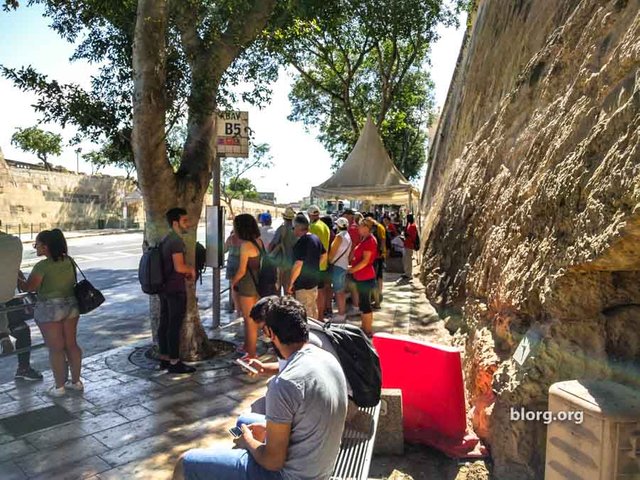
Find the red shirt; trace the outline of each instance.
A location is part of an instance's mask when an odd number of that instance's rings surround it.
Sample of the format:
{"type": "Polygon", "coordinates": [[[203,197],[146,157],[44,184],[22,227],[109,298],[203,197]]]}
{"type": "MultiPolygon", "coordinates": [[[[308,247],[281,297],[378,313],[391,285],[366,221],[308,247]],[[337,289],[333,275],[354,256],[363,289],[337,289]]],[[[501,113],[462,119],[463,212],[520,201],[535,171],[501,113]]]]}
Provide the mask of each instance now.
{"type": "Polygon", "coordinates": [[[361,240],[359,232],[358,225],[354,222],[349,225],[348,229],[348,233],[351,238],[352,242],[352,248],[359,244],[361,240]]]}
{"type": "Polygon", "coordinates": [[[416,245],[417,235],[417,229],[416,225],[412,223],[412,224],[407,225],[405,232],[405,236],[404,247],[410,249],[414,250],[418,250],[420,246],[416,245]]]}
{"type": "Polygon", "coordinates": [[[365,252],[369,251],[371,254],[368,265],[362,269],[354,273],[353,274],[354,280],[361,281],[371,280],[376,278],[376,273],[373,264],[377,256],[377,241],[373,235],[370,235],[360,241],[353,251],[353,255],[352,266],[356,266],[362,261],[365,252]]]}

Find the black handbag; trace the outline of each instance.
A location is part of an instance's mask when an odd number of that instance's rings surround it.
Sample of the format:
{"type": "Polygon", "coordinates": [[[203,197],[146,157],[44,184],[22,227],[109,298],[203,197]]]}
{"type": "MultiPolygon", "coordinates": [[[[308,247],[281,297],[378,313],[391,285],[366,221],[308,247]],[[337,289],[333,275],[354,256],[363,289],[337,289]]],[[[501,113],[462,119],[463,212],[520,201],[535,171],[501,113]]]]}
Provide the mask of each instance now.
{"type": "Polygon", "coordinates": [[[76,278],[76,282],[74,288],[74,294],[77,300],[80,314],[88,313],[99,307],[105,300],[103,294],[89,282],[85,275],[74,260],[70,257],[69,257],[74,267],[74,274],[76,278]],[[81,273],[83,280],[77,282],[77,276],[76,269],[81,273]]]}

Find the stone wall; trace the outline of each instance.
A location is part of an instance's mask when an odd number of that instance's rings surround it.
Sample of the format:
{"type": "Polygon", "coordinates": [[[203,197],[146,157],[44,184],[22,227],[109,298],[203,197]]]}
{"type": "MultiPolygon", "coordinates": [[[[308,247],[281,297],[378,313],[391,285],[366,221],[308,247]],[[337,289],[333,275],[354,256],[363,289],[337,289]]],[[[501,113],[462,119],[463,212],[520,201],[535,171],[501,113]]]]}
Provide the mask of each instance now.
{"type": "MultiPolygon", "coordinates": [[[[0,228],[14,234],[20,230],[28,233],[33,225],[35,233],[41,229],[59,226],[66,230],[73,229],[96,228],[99,220],[105,220],[105,227],[120,227],[122,223],[124,196],[136,190],[134,182],[120,177],[80,175],[70,172],[48,171],[15,162],[8,165],[0,151],[0,228]]],[[[272,204],[238,200],[232,200],[233,211],[236,215],[240,213],[248,213],[255,216],[268,210],[274,219],[281,216],[283,209],[272,204]]],[[[128,225],[144,223],[144,210],[141,202],[128,204],[127,209],[128,225]]],[[[206,195],[204,205],[211,205],[211,195],[206,195]]],[[[232,212],[225,203],[227,215],[232,212]]],[[[202,217],[204,221],[206,211],[203,207],[202,217]]]]}
{"type": "Polygon", "coordinates": [[[543,479],[546,426],[538,422],[510,422],[509,411],[512,406],[535,410],[546,409],[548,388],[552,383],[569,378],[610,378],[640,389],[640,0],[479,0],[474,11],[430,156],[423,200],[424,217],[422,278],[428,298],[438,307],[465,346],[465,368],[471,419],[478,434],[491,446],[497,480],[543,479]],[[519,342],[528,333],[534,344],[532,355],[521,366],[511,358],[519,342]]]}
{"type": "MultiPolygon", "coordinates": [[[[29,168],[16,162],[13,167],[5,162],[0,149],[0,219],[3,230],[8,226],[14,234],[18,225],[28,229],[32,225],[37,229],[61,226],[67,229],[78,228],[96,228],[98,220],[104,220],[107,227],[120,227],[122,218],[124,195],[135,190],[135,183],[120,177],[96,176],[29,168]]],[[[128,205],[128,222],[141,222],[143,213],[140,205],[128,205]]]]}

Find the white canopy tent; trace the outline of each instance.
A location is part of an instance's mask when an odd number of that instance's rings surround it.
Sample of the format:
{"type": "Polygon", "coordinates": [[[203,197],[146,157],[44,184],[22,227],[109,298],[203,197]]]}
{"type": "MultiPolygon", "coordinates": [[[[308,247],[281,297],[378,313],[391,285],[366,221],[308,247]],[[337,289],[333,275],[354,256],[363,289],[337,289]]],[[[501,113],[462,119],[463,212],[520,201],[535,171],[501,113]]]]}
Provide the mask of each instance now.
{"type": "Polygon", "coordinates": [[[418,203],[420,196],[419,190],[409,182],[393,163],[385,149],[374,122],[368,117],[357,142],[344,163],[333,176],[320,185],[311,188],[311,198],[340,199],[346,199],[370,202],[374,204],[384,204],[407,205],[412,211],[418,203]]]}

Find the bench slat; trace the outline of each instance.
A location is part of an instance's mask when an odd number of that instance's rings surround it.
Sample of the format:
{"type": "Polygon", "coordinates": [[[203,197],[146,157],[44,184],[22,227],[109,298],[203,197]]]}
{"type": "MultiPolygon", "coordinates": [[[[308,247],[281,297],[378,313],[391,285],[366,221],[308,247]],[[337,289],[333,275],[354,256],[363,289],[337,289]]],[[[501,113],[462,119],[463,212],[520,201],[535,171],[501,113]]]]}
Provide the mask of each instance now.
{"type": "Polygon", "coordinates": [[[378,419],[380,411],[380,403],[376,407],[363,408],[359,409],[370,415],[372,419],[372,430],[369,435],[349,428],[345,429],[342,438],[341,446],[332,478],[332,480],[367,480],[377,431],[378,419]]]}

